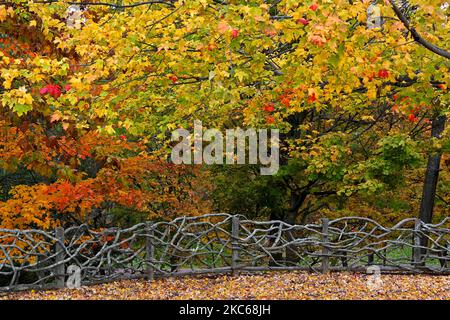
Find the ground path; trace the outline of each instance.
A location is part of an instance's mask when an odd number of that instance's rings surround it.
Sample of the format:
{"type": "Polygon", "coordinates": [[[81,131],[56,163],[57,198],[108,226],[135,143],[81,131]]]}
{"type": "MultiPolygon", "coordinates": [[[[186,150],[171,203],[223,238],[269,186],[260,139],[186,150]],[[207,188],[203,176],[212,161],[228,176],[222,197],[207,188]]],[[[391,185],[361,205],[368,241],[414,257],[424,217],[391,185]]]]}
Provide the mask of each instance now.
{"type": "MultiPolygon", "coordinates": [[[[205,277],[187,277],[162,279],[151,282],[143,280],[127,280],[70,290],[71,289],[43,291],[34,291],[9,294],[0,298],[1,299],[441,299],[450,300],[450,276],[410,275],[381,275],[382,283],[375,289],[370,286],[371,280],[370,275],[346,273],[332,273],[327,275],[302,272],[274,272],[265,274],[249,275],[242,275],[238,277],[223,276],[205,277]]],[[[374,282],[375,287],[378,283],[374,282]]]]}

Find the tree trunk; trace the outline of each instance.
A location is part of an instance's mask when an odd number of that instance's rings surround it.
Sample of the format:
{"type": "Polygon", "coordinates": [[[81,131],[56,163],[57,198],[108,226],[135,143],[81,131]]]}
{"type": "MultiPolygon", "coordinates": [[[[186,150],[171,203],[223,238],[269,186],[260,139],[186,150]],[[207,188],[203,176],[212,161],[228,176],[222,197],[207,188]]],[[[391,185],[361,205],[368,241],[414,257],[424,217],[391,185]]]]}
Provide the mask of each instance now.
{"type": "MultiPolygon", "coordinates": [[[[298,193],[293,192],[291,195],[291,205],[290,209],[286,213],[284,221],[292,225],[296,224],[296,220],[298,215],[298,211],[305,201],[309,193],[304,192],[298,193]]],[[[285,261],[286,265],[297,265],[299,261],[298,252],[298,248],[294,245],[288,245],[286,248],[286,254],[285,261]]],[[[293,231],[288,231],[285,235],[286,239],[291,242],[295,240],[299,236],[291,232],[293,231]]]]}
{"type": "MultiPolygon", "coordinates": [[[[442,153],[432,154],[428,157],[427,166],[420,208],[419,219],[425,223],[432,223],[433,211],[435,199],[437,184],[439,175],[441,156],[442,158],[442,153]]],[[[432,136],[439,139],[445,128],[446,117],[442,115],[437,117],[432,120],[432,136]]],[[[420,238],[421,254],[426,255],[428,244],[428,239],[425,233],[420,238]]]]}
{"type": "MultiPolygon", "coordinates": [[[[290,196],[290,208],[283,214],[282,221],[292,225],[295,224],[298,212],[299,209],[305,200],[308,194],[306,193],[300,193],[292,192],[290,196]]],[[[296,265],[298,262],[298,258],[296,254],[296,249],[293,245],[288,245],[285,249],[285,254],[284,258],[282,252],[274,253],[272,255],[272,259],[269,263],[270,266],[285,265],[296,265]]],[[[282,235],[289,241],[295,240],[295,236],[289,230],[282,235]]],[[[273,234],[275,234],[279,231],[273,229],[273,234]]]]}
{"type": "MultiPolygon", "coordinates": [[[[439,175],[440,164],[442,153],[437,153],[429,156],[427,166],[423,190],[419,216],[420,220],[427,224],[432,222],[434,202],[436,193],[436,189],[439,175]]],[[[433,119],[432,124],[432,136],[439,139],[445,128],[446,117],[442,115],[437,117],[433,119]]]]}
{"type": "Polygon", "coordinates": [[[305,192],[300,193],[292,192],[290,198],[291,196],[290,203],[290,207],[286,212],[283,221],[292,225],[296,223],[298,212],[300,208],[304,202],[308,194],[305,192]]]}

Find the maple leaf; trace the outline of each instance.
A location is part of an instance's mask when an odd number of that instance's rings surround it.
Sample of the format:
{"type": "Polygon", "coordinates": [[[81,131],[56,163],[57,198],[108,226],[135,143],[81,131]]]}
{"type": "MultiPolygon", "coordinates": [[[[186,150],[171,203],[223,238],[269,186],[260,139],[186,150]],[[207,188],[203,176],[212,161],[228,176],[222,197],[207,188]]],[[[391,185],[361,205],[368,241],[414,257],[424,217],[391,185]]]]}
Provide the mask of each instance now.
{"type": "Polygon", "coordinates": [[[269,112],[273,112],[275,110],[274,105],[273,103],[268,103],[270,104],[265,105],[263,109],[265,110],[263,111],[269,112]]]}
{"type": "Polygon", "coordinates": [[[52,114],[50,119],[50,123],[51,122],[59,121],[62,117],[62,114],[60,112],[56,112],[52,114]]]}
{"type": "Polygon", "coordinates": [[[271,124],[273,124],[275,122],[275,118],[272,116],[266,116],[266,123],[271,124]]]}
{"type": "Polygon", "coordinates": [[[218,25],[218,29],[219,33],[223,34],[227,32],[228,32],[228,31],[231,27],[229,25],[226,21],[220,21],[218,25]]]}
{"type": "Polygon", "coordinates": [[[309,24],[309,21],[307,19],[303,18],[300,18],[295,21],[299,24],[301,24],[305,26],[309,24]]]}
{"type": "Polygon", "coordinates": [[[315,3],[313,4],[309,7],[312,11],[316,11],[318,8],[318,4],[315,3]]]}
{"type": "MultiPolygon", "coordinates": [[[[370,279],[369,275],[344,272],[324,274],[301,272],[272,272],[262,274],[242,275],[235,277],[221,275],[206,277],[191,277],[165,278],[152,281],[136,280],[125,280],[90,286],[84,286],[76,290],[68,289],[37,291],[29,291],[10,293],[0,299],[29,299],[33,300],[62,299],[81,300],[128,299],[147,300],[151,299],[166,300],[226,300],[230,299],[251,300],[311,300],[315,299],[328,300],[414,300],[429,299],[446,300],[450,299],[450,294],[448,290],[448,280],[446,276],[414,275],[396,275],[388,274],[380,276],[382,281],[378,290],[371,290],[368,284],[370,279]]],[[[105,235],[104,242],[109,241],[105,235]]]]}

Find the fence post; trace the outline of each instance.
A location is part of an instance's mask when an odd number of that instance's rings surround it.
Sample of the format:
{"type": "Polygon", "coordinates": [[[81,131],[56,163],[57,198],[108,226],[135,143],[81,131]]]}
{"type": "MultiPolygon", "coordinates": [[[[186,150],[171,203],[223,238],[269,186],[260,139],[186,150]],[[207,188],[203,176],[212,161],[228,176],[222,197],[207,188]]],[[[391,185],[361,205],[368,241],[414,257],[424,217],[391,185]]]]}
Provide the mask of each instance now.
{"type": "Polygon", "coordinates": [[[341,258],[341,259],[343,267],[348,268],[348,264],[347,251],[340,251],[342,252],[338,252],[344,256],[342,257],[341,258]]]}
{"type": "Polygon", "coordinates": [[[368,266],[373,265],[374,263],[374,253],[372,252],[373,253],[369,253],[368,256],[368,266]]]}
{"type": "Polygon", "coordinates": [[[238,270],[239,248],[239,242],[238,244],[239,238],[239,217],[234,215],[232,217],[231,244],[232,250],[232,260],[231,262],[232,276],[236,276],[239,274],[238,270]]]}
{"type": "Polygon", "coordinates": [[[444,269],[448,267],[449,265],[447,257],[448,256],[448,252],[450,252],[450,243],[448,243],[446,247],[447,247],[445,251],[444,249],[443,256],[443,261],[442,266],[444,269]]]}
{"type": "Polygon", "coordinates": [[[64,288],[65,286],[65,268],[64,263],[61,262],[64,261],[64,228],[62,227],[57,227],[55,230],[55,237],[58,241],[55,244],[55,262],[56,264],[54,270],[56,285],[57,288],[64,288]]]}
{"type": "Polygon", "coordinates": [[[329,240],[328,235],[329,219],[327,218],[322,218],[322,273],[328,273],[330,268],[329,263],[329,250],[327,246],[329,240]]]}
{"type": "Polygon", "coordinates": [[[149,222],[148,221],[146,228],[146,253],[147,271],[146,269],[147,276],[147,280],[152,281],[154,278],[154,269],[153,265],[154,259],[154,247],[153,242],[152,240],[154,236],[154,232],[153,223],[149,222]]]}
{"type": "Polygon", "coordinates": [[[420,265],[421,261],[421,244],[420,227],[420,223],[421,223],[420,219],[415,219],[415,224],[414,231],[413,235],[414,235],[413,257],[413,265],[414,267],[418,267],[420,265]]]}

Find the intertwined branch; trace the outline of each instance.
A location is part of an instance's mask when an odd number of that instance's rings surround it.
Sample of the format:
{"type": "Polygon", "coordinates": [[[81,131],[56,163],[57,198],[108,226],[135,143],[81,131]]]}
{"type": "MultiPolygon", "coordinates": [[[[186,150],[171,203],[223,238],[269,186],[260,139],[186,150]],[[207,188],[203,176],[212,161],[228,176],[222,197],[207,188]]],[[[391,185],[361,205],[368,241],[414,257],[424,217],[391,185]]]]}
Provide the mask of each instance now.
{"type": "Polygon", "coordinates": [[[345,217],[330,221],[326,220],[319,224],[291,225],[281,221],[252,221],[244,217],[225,214],[211,214],[198,217],[181,217],[169,222],[141,223],[127,229],[111,228],[103,230],[92,230],[85,225],[52,232],[37,230],[14,230],[0,229],[0,292],[28,288],[44,288],[64,285],[75,269],[79,269],[83,285],[125,278],[156,277],[203,273],[245,272],[269,270],[289,270],[302,269],[314,271],[344,270],[363,271],[370,265],[378,265],[384,271],[422,272],[444,274],[450,274],[450,217],[435,225],[422,223],[416,219],[405,219],[391,227],[385,227],[370,219],[358,217],[345,217]]]}

